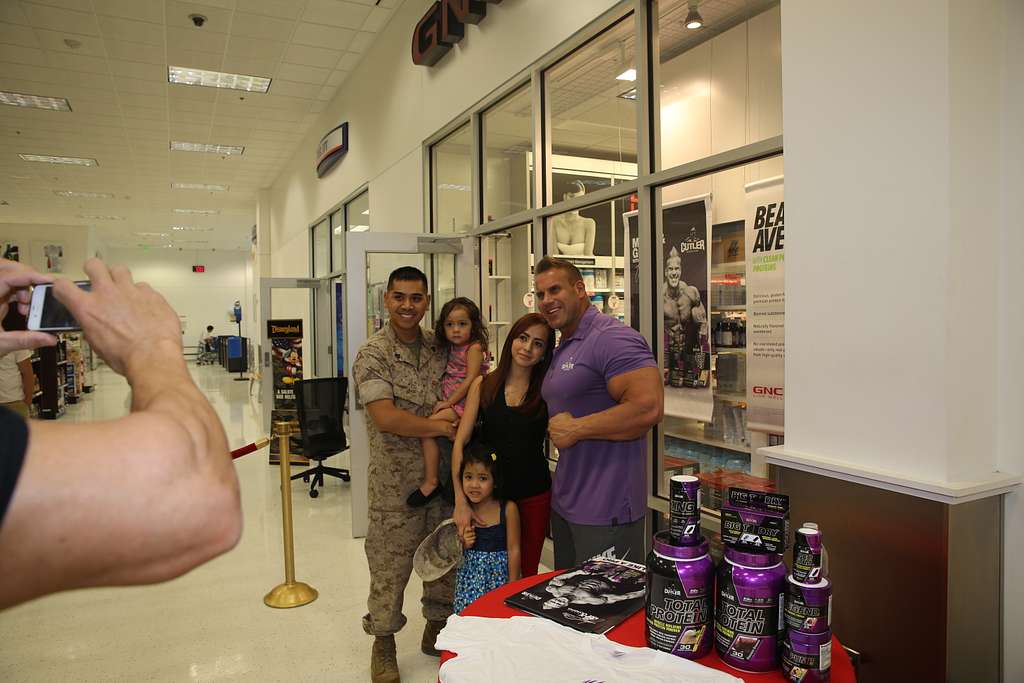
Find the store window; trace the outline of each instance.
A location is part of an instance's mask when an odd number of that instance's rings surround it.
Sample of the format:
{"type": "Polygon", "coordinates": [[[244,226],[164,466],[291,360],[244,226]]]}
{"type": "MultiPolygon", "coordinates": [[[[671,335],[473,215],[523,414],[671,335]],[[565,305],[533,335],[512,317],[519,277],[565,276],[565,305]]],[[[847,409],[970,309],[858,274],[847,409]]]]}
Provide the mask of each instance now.
{"type": "Polygon", "coordinates": [[[627,224],[623,218],[636,208],[635,197],[631,195],[613,200],[558,214],[547,219],[548,250],[575,264],[580,270],[592,303],[601,311],[614,316],[625,322],[629,321],[626,299],[625,261],[622,245],[627,224]],[[576,245],[582,241],[596,246],[589,252],[577,253],[576,245]]]}
{"type": "Polygon", "coordinates": [[[332,272],[345,270],[345,229],[344,212],[342,208],[330,214],[331,240],[332,247],[331,256],[331,268],[332,272]]]}
{"type": "MultiPolygon", "coordinates": [[[[668,478],[676,474],[696,474],[702,481],[704,507],[719,510],[723,492],[730,486],[770,490],[772,485],[752,453],[781,433],[784,374],[784,218],[782,156],[661,188],[657,192],[663,246],[655,263],[655,296],[662,314],[655,321],[658,356],[665,386],[665,416],[660,429],[661,445],[658,449],[656,493],[666,496],[668,478]]],[[[627,225],[636,228],[636,212],[626,214],[627,225]]]]}
{"type": "Polygon", "coordinates": [[[484,222],[500,219],[530,208],[533,200],[534,172],[532,155],[533,131],[531,92],[528,83],[484,112],[481,117],[483,136],[483,202],[484,222]]]}
{"type": "Polygon", "coordinates": [[[614,183],[614,178],[636,178],[638,109],[637,104],[634,19],[631,13],[544,72],[545,99],[550,119],[552,181],[547,204],[556,203],[614,183]]]}
{"type": "Polygon", "coordinates": [[[481,313],[487,326],[490,340],[489,349],[493,358],[497,361],[511,325],[523,315],[534,310],[532,224],[526,224],[481,237],[481,313]]]}
{"type": "Polygon", "coordinates": [[[425,324],[429,323],[431,327],[439,314],[441,309],[445,303],[455,297],[456,293],[455,275],[456,261],[455,254],[433,254],[432,259],[432,274],[431,278],[432,292],[432,302],[430,320],[425,321],[425,324]]]}
{"type": "Polygon", "coordinates": [[[658,169],[669,168],[782,134],[781,35],[780,6],[778,0],[738,0],[727,2],[700,2],[695,4],[703,23],[700,28],[688,29],[685,20],[694,3],[687,0],[662,0],[659,4],[659,39],[660,157],[658,169]]]}
{"type": "Polygon", "coordinates": [[[311,273],[313,277],[320,277],[326,275],[330,272],[331,244],[329,233],[329,220],[325,219],[315,225],[311,230],[312,256],[312,266],[311,273]]]}
{"type": "Polygon", "coordinates": [[[472,209],[472,175],[471,132],[470,127],[467,123],[431,147],[431,159],[433,231],[439,233],[465,233],[473,228],[472,209]]]}

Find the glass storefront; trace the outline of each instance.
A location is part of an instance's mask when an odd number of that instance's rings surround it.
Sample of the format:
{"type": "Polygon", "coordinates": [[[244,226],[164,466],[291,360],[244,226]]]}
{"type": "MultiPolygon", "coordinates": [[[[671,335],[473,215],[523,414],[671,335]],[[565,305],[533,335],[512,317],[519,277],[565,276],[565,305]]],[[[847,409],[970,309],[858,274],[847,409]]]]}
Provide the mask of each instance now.
{"type": "Polygon", "coordinates": [[[484,223],[505,217],[532,207],[534,178],[533,155],[533,120],[530,88],[528,84],[518,89],[482,114],[481,125],[483,136],[483,203],[484,223]]]}
{"type": "Polygon", "coordinates": [[[466,124],[431,147],[431,160],[432,182],[431,195],[433,231],[440,233],[466,233],[473,227],[472,206],[472,140],[470,126],[466,124]]]}

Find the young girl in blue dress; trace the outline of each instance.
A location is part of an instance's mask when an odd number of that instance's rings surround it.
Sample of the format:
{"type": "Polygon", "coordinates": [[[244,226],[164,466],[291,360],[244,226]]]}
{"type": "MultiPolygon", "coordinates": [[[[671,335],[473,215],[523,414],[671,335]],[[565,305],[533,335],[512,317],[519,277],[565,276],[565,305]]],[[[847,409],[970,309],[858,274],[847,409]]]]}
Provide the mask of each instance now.
{"type": "Polygon", "coordinates": [[[462,488],[475,517],[483,524],[467,527],[461,537],[464,550],[463,561],[458,570],[454,600],[454,613],[460,613],[469,604],[482,595],[508,582],[521,579],[520,530],[519,512],[514,502],[500,500],[500,463],[494,449],[479,442],[465,449],[460,469],[462,488]]]}

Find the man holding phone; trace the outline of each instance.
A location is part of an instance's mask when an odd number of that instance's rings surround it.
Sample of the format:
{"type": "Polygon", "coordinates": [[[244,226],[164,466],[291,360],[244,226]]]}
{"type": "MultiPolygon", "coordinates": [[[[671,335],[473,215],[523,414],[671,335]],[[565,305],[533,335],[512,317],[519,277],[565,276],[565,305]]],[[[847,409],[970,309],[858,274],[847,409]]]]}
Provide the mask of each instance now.
{"type": "MultiPolygon", "coordinates": [[[[175,577],[232,548],[242,532],[238,485],[222,426],[209,403],[193,382],[185,366],[178,317],[165,300],[148,285],[134,282],[126,267],[109,268],[99,259],[91,259],[83,266],[93,285],[89,293],[67,280],[56,280],[21,264],[0,259],[0,320],[11,304],[27,315],[33,286],[53,283],[54,296],[74,315],[93,350],[132,386],[131,414],[105,423],[75,424],[25,420],[0,407],[0,577],[0,609],[57,591],[84,587],[154,583],[175,577]]],[[[39,331],[0,331],[0,354],[56,344],[55,336],[39,331]]]]}

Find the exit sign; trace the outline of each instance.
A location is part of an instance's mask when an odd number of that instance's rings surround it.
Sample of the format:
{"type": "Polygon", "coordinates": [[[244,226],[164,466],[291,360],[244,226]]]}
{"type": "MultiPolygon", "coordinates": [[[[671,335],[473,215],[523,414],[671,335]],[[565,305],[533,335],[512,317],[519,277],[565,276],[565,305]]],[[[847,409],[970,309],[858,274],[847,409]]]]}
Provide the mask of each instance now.
{"type": "Polygon", "coordinates": [[[204,273],[205,271],[205,266],[203,265],[193,265],[192,269],[194,273],[204,273]]]}

